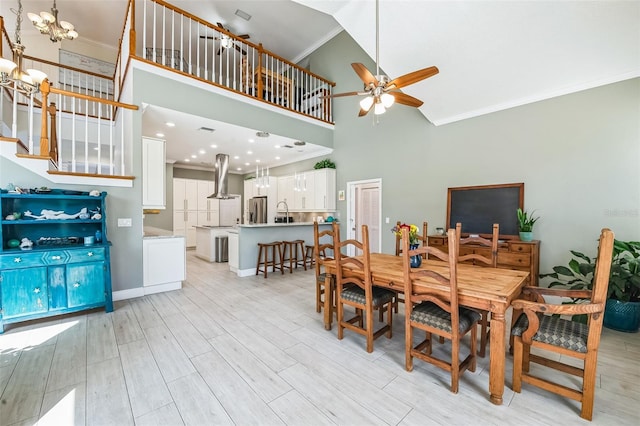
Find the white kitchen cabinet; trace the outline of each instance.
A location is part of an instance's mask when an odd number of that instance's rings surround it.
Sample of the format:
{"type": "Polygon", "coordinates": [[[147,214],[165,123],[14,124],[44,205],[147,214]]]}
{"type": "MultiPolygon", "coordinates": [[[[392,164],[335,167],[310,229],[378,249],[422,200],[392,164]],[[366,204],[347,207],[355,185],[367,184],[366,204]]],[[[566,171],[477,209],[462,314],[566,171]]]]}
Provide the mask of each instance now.
{"type": "Polygon", "coordinates": [[[229,267],[232,272],[237,272],[239,265],[239,239],[238,232],[228,232],[228,261],[229,267]]]}
{"type": "Polygon", "coordinates": [[[173,187],[174,191],[173,196],[173,230],[175,235],[181,235],[186,237],[186,247],[194,247],[196,243],[195,227],[198,223],[198,181],[190,179],[174,178],[173,183],[173,187]]]}
{"type": "Polygon", "coordinates": [[[336,169],[324,168],[326,169],[321,169],[315,170],[314,189],[314,209],[319,212],[324,211],[336,211],[336,169]]]}
{"type": "Polygon", "coordinates": [[[215,183],[212,181],[207,181],[199,180],[197,183],[197,226],[219,226],[219,210],[220,200],[208,198],[214,191],[215,187],[215,183]]]}
{"type": "Polygon", "coordinates": [[[304,172],[296,175],[294,179],[294,210],[299,211],[315,211],[315,175],[313,171],[308,172],[304,172]]]}
{"type": "Polygon", "coordinates": [[[143,209],[166,209],[166,184],[165,173],[166,143],[164,140],[144,137],[142,139],[142,148],[143,166],[142,175],[143,197],[143,209]]]}
{"type": "Polygon", "coordinates": [[[143,239],[143,279],[144,293],[149,294],[179,289],[182,287],[182,282],[186,277],[186,262],[185,239],[182,237],[152,237],[143,239]]]}
{"type": "MultiPolygon", "coordinates": [[[[278,178],[277,190],[278,202],[282,201],[286,202],[290,211],[294,206],[294,176],[284,176],[278,178]]],[[[278,207],[278,212],[286,212],[286,208],[282,203],[278,207]]]]}

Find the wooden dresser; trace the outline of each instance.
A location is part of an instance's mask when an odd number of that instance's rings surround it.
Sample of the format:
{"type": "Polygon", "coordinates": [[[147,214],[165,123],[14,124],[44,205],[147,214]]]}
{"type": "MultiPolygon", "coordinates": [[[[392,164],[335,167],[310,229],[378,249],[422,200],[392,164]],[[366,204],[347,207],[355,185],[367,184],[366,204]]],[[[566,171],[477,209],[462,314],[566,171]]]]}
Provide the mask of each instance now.
{"type": "MultiPolygon", "coordinates": [[[[528,242],[517,240],[506,240],[498,245],[498,267],[507,269],[522,270],[530,273],[530,277],[528,285],[538,286],[539,266],[539,257],[540,241],[536,240],[528,242]]],[[[446,235],[442,236],[438,235],[428,236],[428,244],[443,251],[448,252],[448,243],[446,235]]],[[[460,248],[460,255],[475,253],[490,257],[490,247],[476,246],[478,247],[466,246],[460,248]]],[[[482,266],[487,266],[481,262],[477,263],[482,266]]]]}

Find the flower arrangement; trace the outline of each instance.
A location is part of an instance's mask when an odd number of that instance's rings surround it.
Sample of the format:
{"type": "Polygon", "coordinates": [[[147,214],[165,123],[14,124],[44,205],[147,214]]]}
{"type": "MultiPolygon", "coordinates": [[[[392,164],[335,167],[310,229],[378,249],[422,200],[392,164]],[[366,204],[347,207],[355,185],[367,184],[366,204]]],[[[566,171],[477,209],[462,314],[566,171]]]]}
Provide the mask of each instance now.
{"type": "Polygon", "coordinates": [[[418,232],[418,227],[414,224],[409,225],[407,224],[395,225],[391,230],[397,237],[402,237],[402,228],[407,228],[409,231],[409,244],[418,244],[418,240],[417,236],[418,232]]]}

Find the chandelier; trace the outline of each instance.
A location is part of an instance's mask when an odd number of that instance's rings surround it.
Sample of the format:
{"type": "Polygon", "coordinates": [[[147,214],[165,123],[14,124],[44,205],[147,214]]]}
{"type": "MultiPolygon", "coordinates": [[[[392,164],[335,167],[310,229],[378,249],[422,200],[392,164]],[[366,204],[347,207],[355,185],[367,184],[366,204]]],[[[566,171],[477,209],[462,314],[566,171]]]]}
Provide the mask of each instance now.
{"type": "Polygon", "coordinates": [[[31,95],[37,93],[40,88],[40,84],[48,77],[45,73],[38,70],[30,69],[23,71],[22,65],[23,59],[23,55],[25,47],[21,43],[20,31],[22,19],[21,15],[23,10],[21,1],[18,0],[18,10],[10,9],[17,17],[17,21],[15,33],[15,42],[10,46],[13,53],[13,61],[4,58],[0,58],[0,86],[5,87],[9,87],[25,95],[31,95]]]}
{"type": "Polygon", "coordinates": [[[74,30],[74,26],[70,23],[66,21],[58,21],[58,11],[56,7],[56,1],[54,0],[52,9],[51,10],[52,13],[44,12],[40,12],[40,16],[34,13],[28,13],[27,15],[35,27],[43,34],[49,35],[50,40],[55,43],[64,39],[72,40],[78,37],[78,33],[74,30]]]}

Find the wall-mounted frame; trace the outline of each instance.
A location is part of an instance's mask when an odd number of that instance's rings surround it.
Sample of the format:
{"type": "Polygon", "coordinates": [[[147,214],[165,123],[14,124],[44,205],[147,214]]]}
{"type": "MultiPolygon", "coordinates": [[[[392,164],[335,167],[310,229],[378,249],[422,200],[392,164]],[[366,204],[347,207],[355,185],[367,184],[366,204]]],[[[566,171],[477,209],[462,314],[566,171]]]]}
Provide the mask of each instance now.
{"type": "Polygon", "coordinates": [[[510,183],[504,184],[458,187],[448,188],[447,203],[447,228],[455,228],[457,222],[461,222],[463,235],[476,234],[487,237],[491,237],[493,223],[498,223],[500,227],[500,239],[518,239],[518,233],[517,208],[524,208],[524,183],[510,183]]]}
{"type": "Polygon", "coordinates": [[[339,192],[338,190],[338,200],[341,201],[345,201],[345,192],[344,190],[340,190],[339,192]]]}

